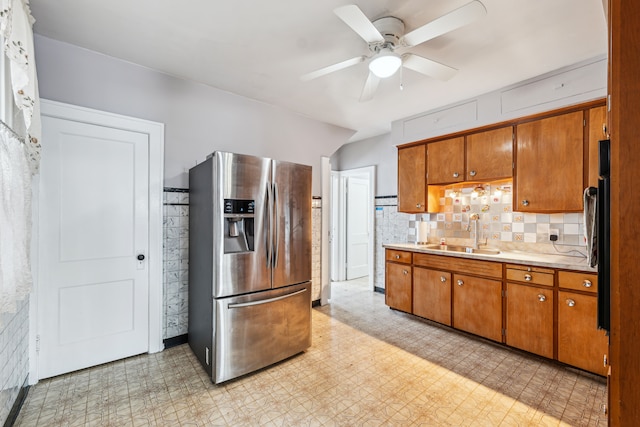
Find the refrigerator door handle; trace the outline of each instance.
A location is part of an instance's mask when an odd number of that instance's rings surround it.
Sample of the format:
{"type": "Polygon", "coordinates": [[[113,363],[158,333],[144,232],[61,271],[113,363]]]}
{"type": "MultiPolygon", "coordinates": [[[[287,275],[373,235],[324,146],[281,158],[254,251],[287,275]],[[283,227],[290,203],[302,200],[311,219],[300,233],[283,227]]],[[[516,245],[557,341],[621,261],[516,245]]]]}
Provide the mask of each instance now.
{"type": "Polygon", "coordinates": [[[243,303],[238,303],[228,304],[228,309],[240,308],[245,307],[253,306],[270,303],[292,297],[306,292],[307,290],[306,288],[289,294],[287,294],[276,297],[263,300],[260,300],[243,303]]]}
{"type": "Polygon", "coordinates": [[[272,216],[272,207],[273,203],[272,198],[272,190],[271,185],[268,184],[266,190],[266,205],[267,207],[265,211],[266,213],[266,232],[267,236],[265,240],[266,240],[266,262],[267,268],[271,268],[272,263],[273,247],[272,216]]]}
{"type": "Polygon", "coordinates": [[[276,183],[274,183],[273,186],[274,215],[273,220],[275,224],[274,237],[274,242],[273,267],[276,268],[277,266],[279,249],[280,235],[280,226],[279,228],[280,220],[280,215],[278,195],[278,188],[276,183]]]}

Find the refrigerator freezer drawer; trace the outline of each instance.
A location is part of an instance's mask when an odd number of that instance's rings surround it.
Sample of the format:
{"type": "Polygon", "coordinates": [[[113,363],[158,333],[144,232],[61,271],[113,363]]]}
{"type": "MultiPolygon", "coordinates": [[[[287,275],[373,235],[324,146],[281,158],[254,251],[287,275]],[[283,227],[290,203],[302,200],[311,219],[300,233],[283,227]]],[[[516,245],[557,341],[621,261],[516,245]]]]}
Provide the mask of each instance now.
{"type": "Polygon", "coordinates": [[[248,295],[225,298],[215,300],[216,307],[215,336],[215,364],[212,377],[213,383],[220,383],[254,371],[270,365],[306,350],[311,344],[311,283],[290,286],[270,291],[260,292],[248,295]]]}

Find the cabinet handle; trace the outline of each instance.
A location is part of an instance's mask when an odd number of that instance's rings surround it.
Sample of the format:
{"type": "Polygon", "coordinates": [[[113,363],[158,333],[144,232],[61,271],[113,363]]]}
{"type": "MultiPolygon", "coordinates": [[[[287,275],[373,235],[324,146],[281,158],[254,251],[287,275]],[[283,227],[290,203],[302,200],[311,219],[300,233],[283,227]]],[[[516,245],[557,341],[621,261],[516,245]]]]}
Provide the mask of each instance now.
{"type": "Polygon", "coordinates": [[[454,172],[453,175],[454,178],[458,178],[459,177],[459,173],[458,172],[454,172]]]}
{"type": "Polygon", "coordinates": [[[606,123],[602,125],[602,127],[603,135],[606,136],[607,134],[607,127],[606,123]]]}
{"type": "Polygon", "coordinates": [[[408,274],[408,271],[407,270],[403,270],[403,274],[406,275],[408,274]]]}
{"type": "Polygon", "coordinates": [[[546,296],[542,294],[538,294],[537,296],[539,301],[542,302],[546,301],[546,296]]]}
{"type": "Polygon", "coordinates": [[[528,274],[525,274],[524,276],[524,280],[527,281],[531,281],[532,279],[532,275],[528,274]]]}
{"type": "Polygon", "coordinates": [[[464,284],[463,280],[459,279],[458,281],[457,279],[457,284],[458,286],[462,286],[464,284]]]}
{"type": "Polygon", "coordinates": [[[523,206],[529,206],[529,201],[525,199],[526,200],[522,200],[522,202],[521,202],[523,206]]]}
{"type": "Polygon", "coordinates": [[[603,363],[604,367],[607,367],[608,365],[608,359],[606,354],[604,354],[603,357],[603,363]]]}
{"type": "Polygon", "coordinates": [[[471,170],[470,173],[469,173],[471,177],[472,177],[476,176],[477,172],[475,170],[471,170]]]}
{"type": "Polygon", "coordinates": [[[443,276],[440,277],[441,282],[444,282],[442,283],[446,282],[446,278],[443,276]]]}
{"type": "Polygon", "coordinates": [[[583,285],[585,288],[589,288],[592,287],[592,282],[589,280],[584,280],[583,285]]]}
{"type": "Polygon", "coordinates": [[[421,204],[419,203],[418,203],[416,204],[416,208],[419,208],[417,209],[421,208],[421,204]]]}
{"type": "Polygon", "coordinates": [[[575,306],[576,303],[575,302],[573,299],[568,299],[567,298],[566,303],[569,307],[571,307],[575,306]]]}
{"type": "Polygon", "coordinates": [[[396,260],[397,259],[400,259],[400,255],[395,255],[396,260]]]}

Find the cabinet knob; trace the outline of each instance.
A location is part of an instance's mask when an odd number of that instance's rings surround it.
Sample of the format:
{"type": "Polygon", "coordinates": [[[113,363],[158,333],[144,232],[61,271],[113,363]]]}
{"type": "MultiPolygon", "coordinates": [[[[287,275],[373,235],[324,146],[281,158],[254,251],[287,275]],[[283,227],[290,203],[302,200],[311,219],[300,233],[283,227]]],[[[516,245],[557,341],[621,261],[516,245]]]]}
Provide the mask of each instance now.
{"type": "Polygon", "coordinates": [[[607,127],[606,123],[602,125],[602,127],[603,135],[606,136],[607,134],[607,127]]]}
{"type": "Polygon", "coordinates": [[[542,294],[538,294],[537,297],[540,302],[542,302],[546,301],[546,296],[542,294]]]}
{"type": "Polygon", "coordinates": [[[457,284],[458,286],[462,286],[464,283],[464,281],[460,279],[458,281],[457,279],[457,284]]]}
{"type": "Polygon", "coordinates": [[[523,206],[529,206],[529,201],[527,200],[522,200],[522,202],[521,202],[523,206]]]}
{"type": "Polygon", "coordinates": [[[575,306],[576,303],[575,302],[573,299],[568,299],[567,298],[566,303],[569,307],[571,307],[575,306]]]}
{"type": "Polygon", "coordinates": [[[397,259],[400,259],[400,255],[395,255],[396,260],[397,259]]]}
{"type": "Polygon", "coordinates": [[[532,275],[528,274],[525,274],[524,276],[524,280],[527,281],[531,281],[532,279],[532,275]]]}
{"type": "Polygon", "coordinates": [[[470,173],[469,173],[471,177],[472,177],[476,176],[477,172],[475,170],[471,170],[470,173]]]}
{"type": "Polygon", "coordinates": [[[586,280],[583,282],[583,286],[586,288],[591,288],[592,286],[592,282],[590,280],[586,280]]]}
{"type": "Polygon", "coordinates": [[[406,275],[408,274],[408,271],[407,270],[403,270],[403,274],[406,275]]]}
{"type": "Polygon", "coordinates": [[[444,282],[442,283],[446,282],[446,278],[443,276],[440,277],[441,282],[444,282]]]}
{"type": "Polygon", "coordinates": [[[459,177],[459,173],[458,172],[454,172],[453,175],[454,178],[458,178],[459,177]]]}
{"type": "Polygon", "coordinates": [[[419,208],[417,209],[421,208],[421,204],[419,203],[418,203],[416,204],[416,208],[419,208]]]}

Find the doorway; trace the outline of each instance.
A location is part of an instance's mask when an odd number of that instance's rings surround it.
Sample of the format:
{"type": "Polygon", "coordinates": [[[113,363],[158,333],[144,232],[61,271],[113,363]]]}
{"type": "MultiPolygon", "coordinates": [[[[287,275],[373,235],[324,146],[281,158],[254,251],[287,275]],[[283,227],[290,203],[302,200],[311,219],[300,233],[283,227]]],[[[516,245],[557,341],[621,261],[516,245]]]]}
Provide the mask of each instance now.
{"type": "Polygon", "coordinates": [[[331,178],[331,205],[332,209],[331,228],[331,281],[343,281],[357,279],[368,280],[369,286],[373,290],[374,220],[375,166],[344,171],[333,171],[331,178]]]}

